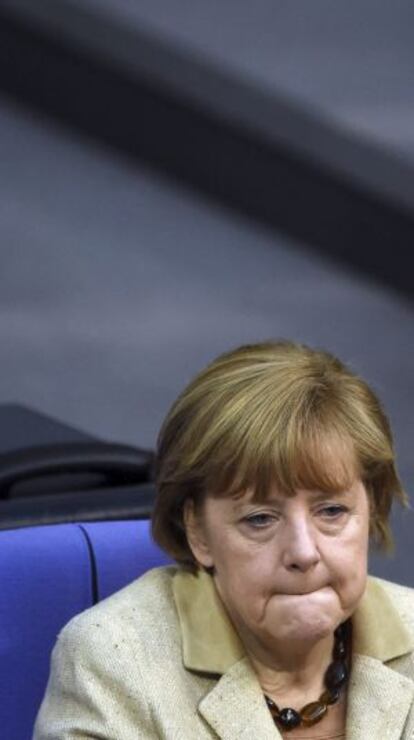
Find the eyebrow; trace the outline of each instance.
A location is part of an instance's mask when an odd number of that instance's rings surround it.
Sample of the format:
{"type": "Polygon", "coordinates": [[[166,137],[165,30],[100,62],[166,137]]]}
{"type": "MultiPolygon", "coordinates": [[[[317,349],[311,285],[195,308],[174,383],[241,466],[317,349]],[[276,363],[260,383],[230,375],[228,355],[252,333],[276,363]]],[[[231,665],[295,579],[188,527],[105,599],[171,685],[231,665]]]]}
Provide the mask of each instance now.
{"type": "Polygon", "coordinates": [[[345,498],[351,494],[350,488],[345,489],[337,491],[327,492],[317,492],[316,495],[311,496],[312,500],[316,502],[323,501],[327,499],[341,499],[345,498]]]}

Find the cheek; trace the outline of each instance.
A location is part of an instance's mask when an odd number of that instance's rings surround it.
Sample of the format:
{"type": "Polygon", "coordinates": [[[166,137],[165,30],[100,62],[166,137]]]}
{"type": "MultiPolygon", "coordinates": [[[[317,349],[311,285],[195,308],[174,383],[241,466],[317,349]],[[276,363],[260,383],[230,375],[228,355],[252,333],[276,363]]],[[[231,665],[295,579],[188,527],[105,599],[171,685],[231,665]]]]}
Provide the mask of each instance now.
{"type": "Polygon", "coordinates": [[[337,591],[341,604],[344,609],[351,609],[355,608],[365,589],[367,574],[368,542],[368,532],[362,534],[358,532],[358,537],[352,538],[348,541],[343,542],[341,547],[336,548],[334,556],[332,553],[330,561],[334,585],[337,591]]]}
{"type": "Polygon", "coordinates": [[[235,611],[245,615],[250,614],[261,613],[265,601],[274,580],[275,567],[271,559],[265,555],[261,549],[251,548],[244,550],[237,549],[233,550],[227,547],[223,549],[222,556],[217,559],[217,565],[215,569],[215,579],[217,588],[223,601],[231,612],[235,611]]]}

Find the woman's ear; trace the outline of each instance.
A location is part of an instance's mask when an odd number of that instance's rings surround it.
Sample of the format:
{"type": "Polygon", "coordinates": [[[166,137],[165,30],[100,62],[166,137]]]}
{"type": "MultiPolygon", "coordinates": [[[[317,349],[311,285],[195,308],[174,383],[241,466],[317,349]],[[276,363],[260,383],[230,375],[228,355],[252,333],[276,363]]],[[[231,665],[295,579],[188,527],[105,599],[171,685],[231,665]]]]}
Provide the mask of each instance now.
{"type": "Polygon", "coordinates": [[[201,511],[197,511],[193,499],[189,498],[184,503],[183,517],[184,525],[188,543],[194,557],[199,565],[205,568],[212,568],[214,564],[210,550],[201,511]]]}

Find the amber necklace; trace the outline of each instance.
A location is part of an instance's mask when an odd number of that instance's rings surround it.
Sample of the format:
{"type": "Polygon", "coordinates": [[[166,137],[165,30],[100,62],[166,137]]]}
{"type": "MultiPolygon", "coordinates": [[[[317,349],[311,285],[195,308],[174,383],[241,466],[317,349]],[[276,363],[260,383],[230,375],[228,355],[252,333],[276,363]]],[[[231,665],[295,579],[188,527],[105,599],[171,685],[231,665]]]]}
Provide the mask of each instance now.
{"type": "Polygon", "coordinates": [[[320,721],[326,714],[329,706],[335,704],[338,700],[349,675],[348,662],[351,639],[351,623],[349,619],[335,630],[332,660],[326,671],[324,678],[325,688],[318,700],[305,705],[299,712],[289,707],[280,709],[271,698],[265,695],[265,699],[275,724],[285,731],[291,730],[300,726],[309,727],[320,721]]]}

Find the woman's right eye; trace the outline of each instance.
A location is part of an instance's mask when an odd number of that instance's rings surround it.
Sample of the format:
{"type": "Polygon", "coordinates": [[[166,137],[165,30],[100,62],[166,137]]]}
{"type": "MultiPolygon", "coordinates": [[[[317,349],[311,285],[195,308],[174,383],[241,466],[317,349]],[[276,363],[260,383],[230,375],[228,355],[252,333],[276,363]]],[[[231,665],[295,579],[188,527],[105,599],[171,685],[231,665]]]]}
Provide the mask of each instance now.
{"type": "Polygon", "coordinates": [[[254,528],[264,528],[270,524],[274,521],[274,517],[269,514],[265,513],[259,513],[253,514],[245,517],[244,521],[250,526],[254,528]]]}

